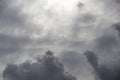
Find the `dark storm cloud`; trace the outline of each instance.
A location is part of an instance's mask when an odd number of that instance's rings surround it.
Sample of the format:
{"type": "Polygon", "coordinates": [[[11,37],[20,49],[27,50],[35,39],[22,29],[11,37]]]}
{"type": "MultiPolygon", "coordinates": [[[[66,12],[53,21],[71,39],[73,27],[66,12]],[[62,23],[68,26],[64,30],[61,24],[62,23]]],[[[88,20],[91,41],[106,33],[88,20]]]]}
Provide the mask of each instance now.
{"type": "Polygon", "coordinates": [[[76,80],[76,78],[70,74],[64,71],[64,67],[55,57],[51,51],[47,51],[46,54],[47,55],[45,55],[41,58],[37,58],[37,62],[29,62],[27,61],[23,63],[18,65],[12,64],[8,65],[3,72],[3,76],[4,80],[76,80]]]}
{"type": "MultiPolygon", "coordinates": [[[[120,71],[119,73],[120,69],[119,67],[115,67],[109,68],[111,67],[106,64],[99,64],[98,61],[99,63],[98,58],[96,54],[97,53],[95,53],[91,51],[87,51],[86,53],[85,51],[85,56],[86,56],[88,61],[90,64],[94,69],[95,76],[95,80],[100,80],[98,79],[103,80],[119,80],[120,78],[119,74],[120,76],[120,71]]],[[[120,66],[118,65],[120,64],[116,65],[116,66],[120,66]]]]}

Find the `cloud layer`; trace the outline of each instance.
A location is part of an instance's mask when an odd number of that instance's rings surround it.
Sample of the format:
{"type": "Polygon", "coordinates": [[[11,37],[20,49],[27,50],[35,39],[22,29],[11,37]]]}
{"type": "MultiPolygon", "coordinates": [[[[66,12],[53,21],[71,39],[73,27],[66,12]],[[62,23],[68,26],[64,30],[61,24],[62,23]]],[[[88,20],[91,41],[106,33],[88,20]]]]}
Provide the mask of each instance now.
{"type": "MultiPolygon", "coordinates": [[[[0,76],[7,63],[18,63],[24,62],[27,58],[32,59],[50,49],[54,51],[56,56],[58,56],[61,60],[67,70],[76,75],[78,79],[85,80],[93,80],[93,75],[90,73],[91,69],[84,57],[83,54],[86,50],[90,50],[95,51],[97,55],[99,60],[98,61],[101,64],[105,64],[111,67],[115,67],[119,66],[117,65],[120,59],[120,49],[119,51],[120,45],[120,10],[120,0],[50,0],[52,1],[46,0],[34,0],[36,1],[30,0],[0,0],[0,76]]],[[[99,64],[97,64],[97,58],[93,57],[96,61],[91,63],[91,64],[95,66],[99,64]]],[[[19,68],[20,66],[15,65],[11,66],[18,66],[15,68],[19,68]]],[[[32,63],[29,63],[31,67],[33,67],[32,63]]],[[[38,63],[37,63],[33,65],[38,65],[38,63]]],[[[117,74],[117,70],[116,73],[114,74],[117,74]]]]}

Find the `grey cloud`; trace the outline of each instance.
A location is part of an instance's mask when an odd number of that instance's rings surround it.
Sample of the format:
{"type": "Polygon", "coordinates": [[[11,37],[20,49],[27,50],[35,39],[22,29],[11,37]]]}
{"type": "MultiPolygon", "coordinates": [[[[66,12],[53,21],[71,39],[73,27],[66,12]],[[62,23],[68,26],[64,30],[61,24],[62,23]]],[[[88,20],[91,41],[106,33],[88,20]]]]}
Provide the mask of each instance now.
{"type": "Polygon", "coordinates": [[[120,23],[117,23],[113,25],[113,29],[114,27],[119,33],[120,36],[120,23]]]}
{"type": "MultiPolygon", "coordinates": [[[[32,36],[33,32],[40,33],[40,30],[36,29],[38,28],[34,28],[35,26],[34,24],[28,23],[27,22],[27,15],[22,13],[23,4],[21,5],[14,5],[20,0],[0,0],[0,56],[3,55],[5,55],[9,53],[9,54],[12,53],[20,53],[18,52],[22,50],[23,51],[25,50],[23,50],[25,46],[28,45],[32,45],[32,42],[34,42],[34,39],[29,38],[32,36]]],[[[24,1],[23,2],[24,4],[24,1]]]]}
{"type": "Polygon", "coordinates": [[[103,32],[101,36],[94,40],[92,44],[90,45],[93,45],[93,51],[96,51],[98,56],[99,56],[99,62],[102,63],[109,63],[110,66],[116,65],[118,62],[120,58],[119,55],[120,49],[119,51],[120,45],[120,40],[117,30],[113,29],[115,28],[115,26],[111,26],[113,27],[108,28],[104,31],[103,32]]]}
{"type": "MultiPolygon", "coordinates": [[[[0,23],[1,23],[0,27],[12,27],[10,28],[15,27],[13,28],[19,27],[17,26],[23,27],[24,23],[25,25],[26,16],[21,13],[21,8],[22,10],[21,6],[17,6],[13,7],[9,5],[13,4],[10,2],[11,0],[6,1],[2,0],[0,6],[1,6],[0,9],[0,23]]],[[[15,0],[14,3],[16,3],[15,0]]]]}
{"type": "Polygon", "coordinates": [[[85,42],[83,41],[71,39],[67,38],[69,39],[63,39],[60,43],[59,45],[62,46],[72,48],[77,48],[75,49],[79,48],[85,44],[85,42]]]}
{"type": "Polygon", "coordinates": [[[111,0],[117,3],[118,5],[120,1],[120,0],[111,0]]]}
{"type": "Polygon", "coordinates": [[[92,28],[97,21],[97,16],[91,13],[87,13],[87,12],[83,14],[78,14],[75,19],[72,26],[71,27],[71,36],[74,38],[78,38],[79,36],[80,35],[82,34],[80,32],[85,29],[90,30],[88,29],[92,29],[92,28]]]}
{"type": "Polygon", "coordinates": [[[79,17],[78,22],[79,22],[82,23],[80,22],[86,23],[90,24],[88,23],[94,23],[96,21],[96,17],[98,17],[90,13],[85,13],[87,14],[83,14],[82,17],[80,14],[80,19],[79,17]]]}
{"type": "Polygon", "coordinates": [[[74,50],[70,49],[72,50],[65,50],[61,52],[59,57],[62,63],[64,64],[65,68],[66,69],[70,72],[77,76],[78,79],[89,79],[86,77],[88,77],[92,76],[90,70],[89,69],[90,67],[87,62],[83,54],[81,54],[82,52],[83,51],[79,49],[78,51],[73,49],[74,50]]]}
{"type": "MultiPolygon", "coordinates": [[[[3,55],[10,53],[18,53],[21,51],[25,52],[24,51],[24,47],[28,45],[28,46],[33,47],[29,49],[23,54],[31,53],[34,55],[33,53],[39,53],[39,48],[43,48],[42,49],[52,46],[52,48],[56,48],[61,50],[61,48],[67,50],[67,49],[71,50],[75,50],[73,51],[63,53],[65,55],[62,55],[63,61],[71,70],[74,69],[77,73],[78,69],[84,69],[82,68],[78,68],[82,66],[84,67],[84,57],[81,57],[81,55],[79,55],[80,50],[83,51],[87,48],[92,48],[95,44],[95,49],[98,50],[105,52],[105,53],[106,55],[111,56],[111,54],[106,53],[106,52],[110,52],[114,55],[112,52],[115,49],[119,50],[118,48],[120,47],[119,42],[119,41],[114,34],[104,34],[100,37],[95,40],[95,42],[91,43],[91,45],[87,44],[90,42],[86,39],[85,41],[81,41],[81,39],[79,39],[79,36],[82,35],[81,31],[84,29],[89,32],[98,35],[102,33],[100,29],[104,27],[107,25],[106,21],[103,20],[104,23],[98,21],[98,24],[96,24],[97,20],[100,17],[90,13],[78,14],[74,16],[76,18],[73,21],[72,25],[70,25],[70,31],[64,30],[69,33],[69,36],[67,37],[59,38],[58,36],[54,36],[54,33],[52,33],[52,30],[50,30],[51,34],[48,33],[45,37],[40,37],[43,35],[39,34],[40,32],[40,28],[38,29],[33,25],[35,24],[28,24],[26,23],[27,15],[26,15],[21,12],[22,11],[21,7],[23,6],[10,7],[9,5],[9,1],[16,1],[14,0],[0,0],[0,31],[1,33],[2,29],[6,30],[2,32],[5,34],[0,34],[0,56],[3,55]],[[38,34],[39,38],[32,39],[28,37],[31,37],[33,32],[35,32],[36,35],[38,31],[38,34]],[[15,35],[9,34],[9,33],[15,30],[18,29],[18,34],[13,34],[15,35]],[[25,31],[25,35],[20,36],[17,35],[21,34],[22,34],[22,30],[24,33],[25,31]],[[94,31],[93,31],[91,26],[95,26],[96,27],[94,31]],[[11,29],[12,31],[8,30],[11,29]],[[77,67],[76,68],[76,69],[73,68],[77,67]],[[93,24],[95,23],[96,25],[93,24]],[[26,35],[27,35],[27,37],[25,36],[26,35]],[[99,29],[98,27],[99,25],[99,29]],[[38,52],[37,51],[38,48],[38,52]]],[[[119,9],[119,0],[114,0],[116,1],[110,0],[101,0],[99,1],[103,1],[104,7],[106,7],[105,9],[115,10],[118,11],[119,9]],[[113,5],[112,1],[115,2],[116,5],[113,5]]],[[[48,13],[45,12],[46,15],[44,16],[51,16],[55,15],[56,16],[56,14],[54,14],[54,10],[53,13],[51,10],[50,14],[51,13],[50,15],[48,10],[48,13]]],[[[83,5],[88,6],[86,5],[81,3],[78,3],[77,7],[80,8],[82,8],[82,6],[84,11],[84,9],[83,5]]],[[[20,66],[14,65],[11,67],[16,66],[16,71],[18,71],[18,69],[21,69],[20,66]]],[[[38,63],[33,64],[29,62],[28,62],[30,65],[32,67],[38,63]]],[[[90,64],[93,64],[94,66],[97,65],[97,62],[94,62],[90,64]]],[[[21,73],[17,73],[17,76],[22,76],[21,73]]],[[[119,31],[119,27],[115,28],[119,31]]],[[[113,14],[116,15],[120,15],[117,13],[113,14]]],[[[29,5],[33,4],[32,3],[28,4],[29,5]]],[[[29,70],[31,71],[35,72],[33,70],[29,70]]],[[[49,18],[52,20],[52,17],[49,18]]],[[[106,12],[105,15],[107,15],[106,12]]],[[[92,58],[95,59],[95,58],[96,57],[92,58]]],[[[30,75],[32,75],[31,72],[30,75]]],[[[97,7],[97,2],[96,5],[97,7]]],[[[17,72],[12,72],[15,73],[17,72]]]]}
{"type": "Polygon", "coordinates": [[[115,3],[120,3],[120,0],[114,0],[117,2],[115,3]]]}
{"type": "Polygon", "coordinates": [[[86,5],[80,2],[77,4],[78,9],[79,8],[85,7],[83,6],[86,5]]]}
{"type": "Polygon", "coordinates": [[[95,53],[91,51],[86,51],[84,54],[87,58],[90,64],[96,69],[98,65],[98,59],[95,53]]]}
{"type": "Polygon", "coordinates": [[[27,61],[23,63],[18,65],[12,64],[8,65],[3,72],[3,76],[4,80],[76,80],[76,78],[70,74],[66,72],[65,71],[63,66],[57,59],[53,54],[51,51],[47,51],[45,55],[43,57],[39,58],[37,58],[37,62],[29,62],[27,61]]]}
{"type": "Polygon", "coordinates": [[[58,37],[56,37],[51,35],[47,36],[49,35],[46,36],[42,38],[39,38],[35,40],[34,41],[35,44],[38,45],[36,44],[43,45],[48,45],[55,44],[55,42],[56,42],[58,37]]]}
{"type": "MultiPolygon", "coordinates": [[[[95,80],[100,80],[98,79],[103,80],[119,80],[120,79],[120,75],[119,77],[120,73],[119,70],[120,72],[120,68],[118,67],[117,68],[115,67],[109,68],[111,67],[107,65],[109,64],[99,64],[97,55],[95,55],[97,54],[91,51],[87,51],[86,53],[85,51],[86,58],[87,56],[88,61],[93,68],[94,70],[95,75],[93,76],[95,76],[95,80]]],[[[120,64],[116,65],[115,66],[120,66],[118,65],[120,64]]]]}
{"type": "Polygon", "coordinates": [[[110,50],[115,48],[119,46],[119,41],[116,36],[109,34],[104,34],[104,35],[97,39],[96,42],[97,48],[103,50],[110,50]]]}
{"type": "Polygon", "coordinates": [[[120,8],[120,1],[118,0],[94,0],[95,2],[98,1],[97,3],[100,4],[98,3],[102,4],[102,6],[105,12],[108,14],[108,13],[114,15],[114,16],[118,16],[119,18],[120,8]]]}
{"type": "Polygon", "coordinates": [[[14,35],[24,35],[22,36],[26,35],[30,36],[30,35],[34,33],[34,32],[39,33],[41,32],[39,27],[39,30],[37,27],[35,28],[33,27],[38,26],[37,25],[33,23],[28,21],[28,15],[25,13],[23,13],[24,7],[23,9],[24,4],[24,0],[21,4],[17,4],[19,0],[15,1],[16,0],[6,0],[8,1],[4,0],[1,0],[0,5],[0,33],[2,33],[14,35]]]}
{"type": "Polygon", "coordinates": [[[70,66],[72,70],[73,69],[76,67],[76,68],[81,66],[78,66],[84,62],[82,62],[83,56],[81,54],[76,51],[77,52],[73,51],[64,51],[62,52],[61,53],[61,59],[65,64],[69,66],[70,69],[70,66]]]}
{"type": "Polygon", "coordinates": [[[30,38],[28,37],[24,37],[14,36],[10,35],[0,34],[0,55],[4,55],[10,53],[18,52],[20,50],[24,48],[24,46],[30,42],[30,38]]]}
{"type": "Polygon", "coordinates": [[[98,51],[99,52],[101,53],[99,54],[105,54],[103,53],[107,54],[107,53],[115,55],[113,54],[116,53],[118,51],[119,51],[120,44],[120,40],[117,30],[119,31],[119,24],[117,24],[113,23],[113,24],[108,27],[109,28],[103,29],[105,30],[100,33],[101,35],[94,40],[93,41],[94,50],[98,51]]]}

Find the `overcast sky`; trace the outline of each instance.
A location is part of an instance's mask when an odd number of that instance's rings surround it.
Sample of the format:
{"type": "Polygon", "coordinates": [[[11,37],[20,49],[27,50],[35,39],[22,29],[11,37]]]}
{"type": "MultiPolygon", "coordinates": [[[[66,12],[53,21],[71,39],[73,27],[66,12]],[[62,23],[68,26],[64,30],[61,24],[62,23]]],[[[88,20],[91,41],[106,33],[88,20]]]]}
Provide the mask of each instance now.
{"type": "MultiPolygon", "coordinates": [[[[99,64],[104,65],[112,71],[116,72],[116,70],[120,67],[119,63],[120,57],[120,21],[120,0],[0,0],[0,80],[2,80],[2,75],[5,69],[8,64],[21,64],[25,62],[26,60],[30,60],[34,61],[38,56],[43,55],[47,50],[51,50],[54,54],[64,66],[65,70],[76,77],[77,79],[78,80],[94,80],[95,74],[98,75],[99,76],[103,74],[99,72],[99,68],[97,69],[94,67],[99,64]],[[87,59],[84,54],[87,51],[93,51],[96,55],[98,59],[97,64],[93,66],[93,63],[91,66],[91,59],[87,59]],[[93,73],[94,71],[95,73],[94,75],[93,73]]],[[[105,79],[100,77],[101,80],[105,80],[105,79]]],[[[120,71],[119,74],[120,76],[120,71]]],[[[69,79],[72,80],[74,79],[69,79]]]]}

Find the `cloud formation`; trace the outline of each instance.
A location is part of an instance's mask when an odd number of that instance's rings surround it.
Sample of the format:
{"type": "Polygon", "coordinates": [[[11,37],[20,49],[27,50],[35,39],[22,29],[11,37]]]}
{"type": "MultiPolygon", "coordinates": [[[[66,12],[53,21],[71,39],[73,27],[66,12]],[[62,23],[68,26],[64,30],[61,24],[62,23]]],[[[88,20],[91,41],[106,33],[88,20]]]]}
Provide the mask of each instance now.
{"type": "Polygon", "coordinates": [[[76,80],[76,78],[70,74],[66,72],[65,73],[64,67],[53,54],[51,51],[47,51],[45,55],[43,57],[39,58],[38,57],[36,62],[31,62],[27,61],[21,64],[17,65],[13,64],[9,64],[5,69],[3,72],[3,76],[4,80],[76,80]]]}
{"type": "MultiPolygon", "coordinates": [[[[119,60],[119,54],[120,42],[118,34],[120,30],[119,31],[120,14],[119,16],[120,10],[120,0],[65,0],[34,0],[36,1],[30,0],[0,0],[0,72],[8,62],[22,62],[22,61],[24,57],[24,60],[29,57],[30,58],[40,54],[45,51],[49,49],[51,49],[57,53],[58,52],[57,56],[61,58],[67,67],[67,70],[71,70],[76,73],[77,76],[81,77],[80,79],[86,80],[90,79],[90,75],[89,73],[87,78],[86,75],[89,71],[88,65],[85,64],[87,64],[82,54],[82,52],[86,51],[87,50],[91,50],[96,51],[101,63],[102,60],[106,64],[108,61],[111,67],[111,64],[116,64],[119,60]],[[58,56],[62,54],[64,54],[62,56],[58,56]],[[116,25],[116,29],[115,31],[115,27],[116,25]],[[19,58],[20,60],[17,59],[19,58]]],[[[95,67],[97,64],[97,59],[93,57],[96,61],[92,63],[95,67]]],[[[18,65],[17,68],[19,67],[18,65]]]]}
{"type": "MultiPolygon", "coordinates": [[[[119,74],[120,76],[120,71],[119,73],[120,69],[119,67],[115,68],[116,67],[109,68],[111,67],[106,64],[99,64],[98,58],[96,54],[97,53],[95,53],[91,51],[87,51],[86,53],[85,51],[85,56],[86,56],[88,61],[93,68],[95,73],[95,80],[119,80],[120,78],[119,74]]],[[[117,64],[117,66],[118,66],[118,65],[117,64]]]]}

